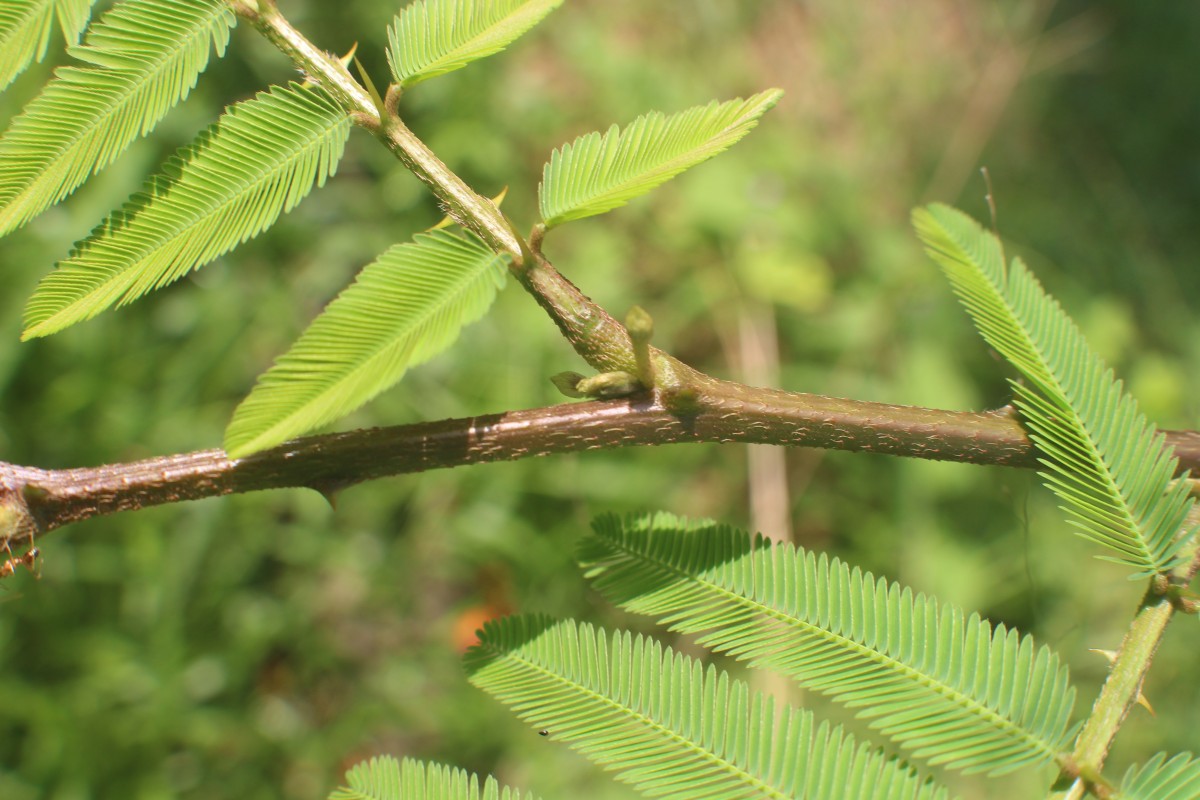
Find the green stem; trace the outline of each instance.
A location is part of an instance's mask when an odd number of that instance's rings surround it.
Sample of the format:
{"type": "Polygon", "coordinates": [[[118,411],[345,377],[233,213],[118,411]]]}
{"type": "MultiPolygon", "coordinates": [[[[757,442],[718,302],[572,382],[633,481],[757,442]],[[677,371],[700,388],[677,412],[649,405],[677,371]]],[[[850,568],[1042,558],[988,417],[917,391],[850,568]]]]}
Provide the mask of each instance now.
{"type": "Polygon", "coordinates": [[[1099,776],[1116,735],[1132,707],[1136,704],[1144,681],[1167,626],[1174,612],[1174,607],[1168,598],[1150,591],[1142,601],[1113,662],[1110,673],[1078,738],[1070,760],[1075,767],[1063,773],[1049,797],[1055,800],[1080,800],[1088,791],[1097,796],[1104,796],[1113,789],[1099,776]]]}
{"type": "MultiPolygon", "coordinates": [[[[1107,798],[1114,789],[1100,775],[1114,738],[1131,709],[1141,697],[1141,689],[1168,624],[1178,608],[1177,590],[1187,585],[1194,577],[1199,555],[1194,554],[1171,574],[1158,576],[1152,580],[1112,664],[1109,675],[1076,742],[1070,761],[1072,768],[1061,773],[1050,796],[1054,800],[1078,800],[1089,792],[1098,797],[1107,798]]],[[[1200,504],[1193,506],[1181,530],[1192,531],[1200,527],[1200,504]]],[[[1195,548],[1195,543],[1188,543],[1187,548],[1195,548]]]]}
{"type": "Polygon", "coordinates": [[[1077,741],[1073,757],[1080,769],[1100,772],[1118,730],[1140,695],[1142,685],[1174,610],[1168,598],[1148,593],[1134,618],[1114,662],[1109,676],[1077,741]]]}
{"type": "MultiPolygon", "coordinates": [[[[313,45],[273,7],[250,11],[237,5],[233,7],[302,71],[328,91],[359,124],[368,129],[435,194],[454,220],[481,238],[494,251],[511,256],[511,273],[546,311],[579,354],[597,371],[637,371],[632,346],[622,325],[565,279],[541,253],[535,255],[526,241],[515,230],[510,222],[490,200],[478,194],[450,169],[395,115],[383,120],[370,96],[349,74],[339,60],[313,45]]],[[[396,91],[389,91],[389,106],[395,103],[396,91]]],[[[667,369],[668,374],[682,374],[680,369],[667,369]]]]}

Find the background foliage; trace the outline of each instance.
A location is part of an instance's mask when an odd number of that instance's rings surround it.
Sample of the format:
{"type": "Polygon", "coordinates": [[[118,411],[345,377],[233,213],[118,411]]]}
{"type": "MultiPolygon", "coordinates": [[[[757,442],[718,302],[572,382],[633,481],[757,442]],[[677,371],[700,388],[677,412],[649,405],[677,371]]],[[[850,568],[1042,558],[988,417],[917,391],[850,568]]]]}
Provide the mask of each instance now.
{"type": "MultiPolygon", "coordinates": [[[[1200,88],[1181,78],[1200,69],[1200,8],[1119,2],[883,3],[701,0],[667,3],[573,0],[502,57],[413,89],[401,112],[444,160],[487,196],[512,185],[504,207],[517,220],[534,221],[540,166],[555,146],[608,124],[781,85],[788,93],[743,146],[614,214],[557,231],[547,250],[561,270],[618,316],[635,301],[652,311],[660,344],[710,373],[822,393],[954,408],[987,408],[1006,401],[1002,370],[983,348],[907,225],[910,206],[936,198],[985,217],[977,165],[989,164],[999,199],[1001,228],[1161,426],[1196,427],[1200,274],[1186,268],[1200,253],[1200,167],[1193,152],[1200,88]]],[[[622,619],[585,588],[571,554],[594,513],[659,507],[774,532],[786,519],[797,541],[1055,643],[1088,701],[1106,666],[1088,647],[1113,648],[1140,589],[1116,567],[1095,561],[1077,575],[1063,567],[1091,553],[1069,533],[1031,473],[805,450],[763,451],[709,445],[560,457],[394,479],[346,491],[335,514],[315,493],[282,492],[190,504],[84,523],[47,539],[41,580],[10,578],[0,594],[0,797],[305,798],[324,796],[348,764],[380,751],[452,762],[549,796],[626,797],[630,794],[466,685],[457,657],[483,613],[520,609],[645,630],[645,620],[622,619]]],[[[70,200],[0,244],[8,287],[0,297],[0,458],[47,467],[75,466],[218,445],[230,413],[258,375],[365,262],[442,217],[427,191],[366,134],[354,133],[338,176],[266,235],[143,302],[41,341],[18,345],[21,304],[53,261],[141,184],[145,173],[214,118],[217,107],[292,77],[281,56],[240,27],[227,54],[158,130],[70,200]]],[[[417,369],[345,426],[400,423],[558,402],[548,376],[581,365],[531,300],[513,286],[447,355],[417,369]]],[[[283,10],[320,45],[343,53],[353,42],[378,84],[387,73],[385,28],[397,8],[370,0],[334,4],[291,0],[283,10]]],[[[1135,709],[1112,762],[1198,746],[1183,713],[1155,719],[1135,709]]],[[[1169,632],[1146,690],[1151,703],[1195,709],[1200,698],[1180,631],[1169,632]]],[[[1000,782],[947,779],[967,796],[1014,796],[1024,785],[1020,772],[1000,782]]],[[[39,87],[45,66],[21,78],[0,100],[5,120],[39,87]]]]}

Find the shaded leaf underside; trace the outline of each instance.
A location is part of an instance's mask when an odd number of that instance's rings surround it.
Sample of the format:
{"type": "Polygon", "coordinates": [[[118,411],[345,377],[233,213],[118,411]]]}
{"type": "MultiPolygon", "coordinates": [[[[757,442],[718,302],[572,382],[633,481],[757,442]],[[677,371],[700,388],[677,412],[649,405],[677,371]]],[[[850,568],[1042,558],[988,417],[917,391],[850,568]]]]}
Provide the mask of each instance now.
{"type": "Polygon", "coordinates": [[[817,725],[809,711],[790,708],[778,713],[771,699],[749,691],[747,685],[670,650],[653,640],[624,633],[608,635],[589,626],[534,617],[515,617],[488,624],[466,660],[470,681],[512,707],[519,716],[610,770],[648,796],[830,800],[944,799],[946,791],[922,780],[909,768],[826,723],[817,725]]]}
{"type": "Polygon", "coordinates": [[[1140,767],[1130,767],[1123,778],[1118,796],[1121,800],[1195,800],[1200,797],[1200,762],[1192,753],[1184,752],[1176,755],[1168,760],[1166,754],[1158,753],[1140,767]]]}
{"type": "Polygon", "coordinates": [[[535,800],[531,794],[521,795],[519,791],[506,786],[501,787],[494,778],[489,777],[481,784],[477,777],[462,770],[435,763],[421,762],[406,758],[402,762],[386,755],[361,763],[350,769],[346,775],[348,786],[337,789],[329,796],[329,800],[535,800]]]}
{"type": "Polygon", "coordinates": [[[1041,454],[1046,484],[1064,501],[1081,534],[1117,554],[1109,559],[1138,569],[1133,578],[1167,570],[1176,565],[1184,538],[1179,534],[1192,504],[1185,481],[1174,482],[1177,460],[1163,438],[1141,413],[1136,402],[1090,349],[1080,332],[1058,303],[1050,297],[1019,258],[1006,270],[1000,242],[965,214],[945,206],[935,205],[914,212],[914,223],[931,256],[943,267],[955,290],[986,341],[1019,370],[1028,383],[1013,383],[1016,403],[1041,454]]]}
{"type": "Polygon", "coordinates": [[[1054,759],[1067,746],[1074,694],[1065,668],[1047,648],[1036,649],[1032,639],[953,609],[829,558],[782,546],[715,523],[688,523],[663,513],[621,520],[607,515],[595,521],[595,534],[582,544],[579,558],[601,592],[625,609],[657,618],[673,630],[698,634],[700,644],[790,676],[806,688],[817,690],[855,708],[879,730],[930,763],[992,775],[1054,759]]]}

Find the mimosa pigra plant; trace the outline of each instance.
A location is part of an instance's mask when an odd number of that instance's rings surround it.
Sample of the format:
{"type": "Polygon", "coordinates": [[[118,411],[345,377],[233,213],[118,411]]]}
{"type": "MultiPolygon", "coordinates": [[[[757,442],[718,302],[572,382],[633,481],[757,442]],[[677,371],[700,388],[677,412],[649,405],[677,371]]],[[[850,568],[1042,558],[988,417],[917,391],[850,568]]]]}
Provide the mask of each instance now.
{"type": "MultiPolygon", "coordinates": [[[[777,673],[856,710],[904,759],[802,709],[782,707],[744,683],[643,636],[535,615],[489,622],[465,659],[468,677],[552,740],[575,748],[648,796],[703,798],[943,798],[949,793],[919,771],[922,764],[992,775],[1052,763],[1059,773],[1046,796],[1177,800],[1200,797],[1200,762],[1189,753],[1159,754],[1117,775],[1104,769],[1111,743],[1139,693],[1167,624],[1176,613],[1196,614],[1197,514],[1186,474],[1200,463],[1200,438],[1193,432],[1159,433],[1020,259],[1007,259],[998,236],[955,209],[934,203],[912,213],[916,231],[987,343],[1013,367],[1012,405],[986,414],[902,407],[745,386],[704,375],[654,346],[651,315],[635,307],[620,321],[586,297],[549,262],[541,246],[560,225],[613,210],[734,145],[779,101],[777,89],[668,114],[655,112],[574,140],[551,153],[538,190],[540,217],[527,231],[456,175],[404,123],[404,97],[419,84],[501,51],[553,11],[563,0],[419,0],[401,11],[386,33],[390,83],[380,90],[354,60],[318,50],[270,0],[124,0],[92,22],[90,0],[10,0],[0,7],[0,86],[45,54],[57,25],[77,65],[62,67],[0,137],[0,233],[12,232],[77,189],[185,98],[214,55],[224,55],[234,25],[250,26],[291,60],[304,78],[233,105],[85,237],[42,281],[26,304],[23,339],[47,336],[179,279],[267,229],[334,174],[352,129],[365,130],[429,187],[446,210],[447,224],[390,247],[364,269],[260,379],[233,413],[222,448],[87,469],[50,470],[0,463],[0,576],[35,565],[42,536],[75,520],[189,499],[278,487],[310,487],[329,495],[348,485],[389,475],[602,447],[709,441],[802,445],[1037,469],[1081,534],[1146,588],[1090,714],[1074,720],[1075,688],[1058,654],[1018,633],[831,558],[706,521],[686,521],[665,513],[599,518],[577,554],[584,573],[611,602],[696,637],[699,644],[777,673]],[[484,315],[509,277],[531,295],[596,374],[553,376],[562,392],[583,402],[379,430],[310,435],[361,406],[452,343],[462,327],[484,315]]],[[[355,767],[331,798],[516,797],[519,792],[452,768],[382,757],[355,767]]]]}

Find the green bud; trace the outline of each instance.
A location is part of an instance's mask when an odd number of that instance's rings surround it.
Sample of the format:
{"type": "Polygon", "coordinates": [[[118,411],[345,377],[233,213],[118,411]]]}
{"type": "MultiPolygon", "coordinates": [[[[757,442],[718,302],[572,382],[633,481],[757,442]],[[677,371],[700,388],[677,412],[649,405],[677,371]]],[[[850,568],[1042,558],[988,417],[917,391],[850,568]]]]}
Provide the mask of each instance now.
{"type": "Polygon", "coordinates": [[[638,377],[627,372],[620,371],[599,374],[580,380],[576,386],[576,390],[587,396],[600,399],[622,397],[634,394],[640,391],[644,388],[638,377]]]}
{"type": "Polygon", "coordinates": [[[652,317],[642,307],[634,305],[628,312],[625,319],[625,326],[632,340],[636,343],[649,341],[653,334],[654,326],[652,317]]]}
{"type": "Polygon", "coordinates": [[[565,396],[573,398],[582,398],[588,396],[577,389],[578,385],[584,380],[584,376],[579,373],[567,371],[556,374],[550,378],[555,387],[565,396]]]}
{"type": "Polygon", "coordinates": [[[632,342],[638,379],[642,386],[649,388],[655,387],[656,383],[654,366],[651,360],[649,343],[654,327],[652,317],[643,309],[635,304],[626,315],[625,326],[632,342]]]}

